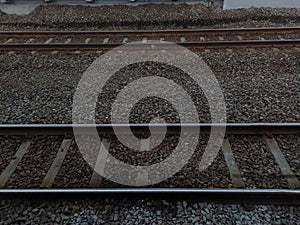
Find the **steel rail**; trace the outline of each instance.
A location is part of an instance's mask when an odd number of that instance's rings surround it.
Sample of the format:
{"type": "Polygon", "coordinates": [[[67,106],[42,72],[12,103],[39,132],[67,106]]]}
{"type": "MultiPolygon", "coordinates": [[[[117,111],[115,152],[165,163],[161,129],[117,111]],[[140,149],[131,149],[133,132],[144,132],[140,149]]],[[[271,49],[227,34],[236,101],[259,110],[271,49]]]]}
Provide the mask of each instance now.
{"type": "Polygon", "coordinates": [[[42,197],[43,199],[48,198],[52,200],[54,198],[82,198],[82,196],[95,198],[96,197],[110,197],[117,198],[121,197],[142,198],[154,198],[176,200],[182,199],[187,200],[208,201],[212,202],[231,203],[267,204],[300,205],[300,190],[278,189],[206,189],[184,188],[114,188],[116,189],[108,188],[101,189],[97,188],[92,188],[86,189],[0,189],[0,198],[33,198],[42,197]]]}
{"type": "MultiPolygon", "coordinates": [[[[85,198],[90,197],[101,197],[122,198],[126,197],[135,198],[151,198],[168,199],[172,200],[177,199],[204,201],[226,203],[271,204],[300,205],[300,190],[280,189],[241,189],[235,188],[231,189],[183,188],[137,188],[126,187],[122,188],[82,188],[48,189],[44,188],[28,189],[0,189],[0,198],[43,198],[43,200],[56,198],[61,199],[85,198]]],[[[0,125],[0,135],[73,135],[73,128],[79,129],[82,134],[86,134],[90,132],[91,128],[95,128],[100,134],[113,133],[113,125],[121,129],[130,127],[134,132],[143,133],[147,132],[150,126],[151,131],[159,133],[163,130],[162,127],[167,127],[167,130],[174,133],[179,131],[183,127],[188,128],[189,132],[199,131],[202,133],[209,133],[212,127],[218,128],[222,128],[226,127],[226,134],[250,134],[254,135],[271,134],[300,134],[300,123],[254,123],[234,124],[231,123],[227,124],[94,124],[22,124],[5,124],[0,125]]]]}
{"type": "Polygon", "coordinates": [[[1,36],[32,35],[37,36],[64,35],[68,36],[69,35],[112,35],[122,36],[129,35],[147,35],[147,36],[151,35],[155,36],[160,35],[176,35],[183,34],[187,35],[210,34],[219,34],[230,33],[228,34],[237,33],[253,33],[257,32],[268,33],[279,33],[277,32],[286,33],[292,33],[300,31],[300,26],[294,27],[274,27],[252,28],[239,28],[217,29],[192,29],[170,30],[124,30],[120,31],[118,30],[94,31],[0,31],[0,36],[1,36]]]}
{"type": "MultiPolygon", "coordinates": [[[[6,44],[0,43],[0,51],[64,51],[90,51],[95,50],[108,51],[121,45],[121,43],[109,43],[105,44],[101,43],[77,43],[73,44],[55,43],[50,44],[36,43],[23,44],[19,43],[12,44],[8,43],[6,44]]],[[[193,49],[202,48],[237,48],[244,47],[248,48],[269,47],[284,47],[288,46],[293,47],[300,47],[300,39],[295,39],[293,40],[259,40],[237,41],[221,41],[199,42],[178,42],[177,44],[187,48],[193,49]]],[[[142,48],[145,50],[149,49],[150,50],[154,48],[161,50],[174,49],[174,47],[169,44],[165,43],[159,43],[154,45],[150,43],[138,43],[136,44],[131,44],[128,50],[138,50],[142,48]]]]}
{"type": "Polygon", "coordinates": [[[165,131],[161,127],[167,128],[167,133],[172,134],[178,134],[182,128],[186,128],[187,131],[192,134],[200,131],[203,134],[210,134],[212,126],[217,130],[220,128],[226,128],[226,134],[256,135],[289,134],[300,134],[300,123],[240,123],[236,124],[232,123],[222,124],[173,124],[22,124],[24,125],[16,124],[10,124],[0,125],[0,135],[11,135],[9,136],[18,135],[29,135],[27,136],[44,135],[65,136],[74,135],[74,128],[76,128],[77,133],[85,135],[94,135],[93,131],[97,130],[98,134],[114,134],[114,126],[122,134],[128,134],[127,128],[129,127],[136,134],[150,135],[150,129],[153,134],[159,134],[165,131]]]}
{"type": "MultiPolygon", "coordinates": [[[[226,203],[271,204],[300,205],[300,189],[278,189],[223,189],[211,188],[213,189],[201,188],[137,188],[125,187],[123,188],[82,188],[48,189],[44,188],[30,189],[0,189],[0,199],[7,198],[28,198],[33,199],[41,197],[43,200],[56,198],[61,199],[85,198],[90,197],[101,197],[122,198],[126,197],[135,198],[151,198],[168,199],[172,200],[177,199],[204,201],[226,203]]],[[[226,124],[94,124],[22,124],[5,124],[0,125],[0,135],[73,135],[73,129],[75,128],[84,134],[88,134],[92,128],[97,129],[98,133],[108,134],[114,132],[113,125],[121,129],[129,127],[135,132],[144,134],[148,132],[150,127],[152,131],[159,133],[163,130],[162,127],[167,127],[167,132],[176,133],[183,127],[188,128],[189,132],[199,131],[202,133],[209,133],[212,127],[218,128],[222,128],[226,127],[226,134],[237,134],[241,135],[246,134],[254,135],[293,134],[300,134],[300,123],[249,123],[237,124],[230,123],[226,124]]]]}

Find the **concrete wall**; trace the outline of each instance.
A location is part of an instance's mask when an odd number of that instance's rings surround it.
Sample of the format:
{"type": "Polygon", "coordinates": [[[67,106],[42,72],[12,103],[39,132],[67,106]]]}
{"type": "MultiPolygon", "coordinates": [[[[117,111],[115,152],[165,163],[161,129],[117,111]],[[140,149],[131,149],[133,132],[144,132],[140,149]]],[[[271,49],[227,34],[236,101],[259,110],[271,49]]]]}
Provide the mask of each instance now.
{"type": "Polygon", "coordinates": [[[224,4],[223,9],[233,9],[242,8],[259,7],[263,7],[282,8],[300,8],[300,0],[224,0],[224,4]]]}

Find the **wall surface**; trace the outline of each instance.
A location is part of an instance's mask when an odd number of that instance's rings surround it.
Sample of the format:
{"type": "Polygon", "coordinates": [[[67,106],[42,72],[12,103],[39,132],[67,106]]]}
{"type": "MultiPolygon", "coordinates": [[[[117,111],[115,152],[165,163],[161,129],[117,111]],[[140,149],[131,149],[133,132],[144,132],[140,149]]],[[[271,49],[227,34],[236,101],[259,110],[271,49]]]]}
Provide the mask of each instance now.
{"type": "Polygon", "coordinates": [[[223,9],[233,9],[242,8],[259,7],[263,7],[282,8],[300,8],[300,0],[224,0],[224,4],[223,9]]]}

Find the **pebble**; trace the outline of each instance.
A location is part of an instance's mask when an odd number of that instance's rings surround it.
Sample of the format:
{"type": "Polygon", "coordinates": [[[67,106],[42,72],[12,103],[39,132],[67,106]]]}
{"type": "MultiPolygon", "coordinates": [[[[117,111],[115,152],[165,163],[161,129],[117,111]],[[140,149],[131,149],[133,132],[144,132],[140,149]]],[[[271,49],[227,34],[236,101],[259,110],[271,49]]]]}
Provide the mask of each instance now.
{"type": "Polygon", "coordinates": [[[169,206],[169,204],[166,200],[162,200],[162,203],[167,206],[169,206]]]}

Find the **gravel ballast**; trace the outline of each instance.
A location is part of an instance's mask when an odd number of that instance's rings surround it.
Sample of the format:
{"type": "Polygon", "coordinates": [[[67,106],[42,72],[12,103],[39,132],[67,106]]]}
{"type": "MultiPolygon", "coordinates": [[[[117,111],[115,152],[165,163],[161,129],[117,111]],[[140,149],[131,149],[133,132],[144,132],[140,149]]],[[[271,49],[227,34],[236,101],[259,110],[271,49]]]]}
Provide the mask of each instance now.
{"type": "Polygon", "coordinates": [[[10,161],[14,159],[14,155],[21,143],[23,138],[13,137],[7,138],[9,137],[0,137],[0,155],[1,153],[0,162],[0,171],[3,171],[9,163],[10,161]]]}
{"type": "Polygon", "coordinates": [[[148,200],[139,200],[121,199],[117,200],[107,199],[89,200],[71,201],[53,200],[49,202],[18,200],[2,200],[0,203],[0,216],[2,220],[2,224],[60,224],[121,224],[191,224],[195,225],[202,224],[234,224],[238,225],[245,224],[288,224],[295,225],[299,224],[300,216],[300,207],[276,206],[265,206],[263,205],[255,206],[253,210],[247,211],[239,205],[223,205],[217,204],[199,203],[195,201],[172,201],[162,200],[158,201],[148,200]]]}
{"type": "MultiPolygon", "coordinates": [[[[227,122],[296,122],[300,119],[299,76],[299,51],[292,49],[285,49],[281,51],[256,49],[244,51],[228,51],[198,52],[213,71],[220,85],[224,95],[227,108],[227,122]]],[[[2,106],[0,110],[1,114],[0,123],[71,123],[71,117],[73,96],[82,74],[95,59],[98,55],[90,53],[73,54],[69,53],[52,55],[43,53],[36,55],[28,53],[13,55],[4,54],[0,56],[1,60],[0,66],[2,73],[0,80],[1,91],[0,100],[2,106]]],[[[106,86],[106,92],[98,101],[101,107],[97,108],[96,120],[100,123],[106,123],[110,122],[109,108],[118,90],[134,79],[151,75],[156,75],[175,80],[191,94],[198,110],[201,122],[210,122],[206,99],[200,89],[185,81],[185,75],[178,70],[160,65],[144,64],[135,64],[114,75],[111,83],[106,86]]],[[[143,110],[134,110],[137,114],[133,113],[132,120],[136,122],[142,122],[146,119],[137,119],[143,115],[143,110]]],[[[149,110],[154,113],[161,109],[144,106],[144,112],[149,110]]],[[[176,116],[170,112],[169,116],[176,120],[176,116]]]]}
{"type": "MultiPolygon", "coordinates": [[[[183,167],[180,171],[170,178],[162,182],[147,187],[168,188],[166,187],[187,188],[233,188],[228,169],[223,156],[222,151],[220,151],[217,157],[211,165],[206,169],[202,171],[199,170],[199,162],[201,161],[202,155],[207,144],[208,137],[206,136],[200,138],[200,144],[191,158],[188,164],[183,167]]],[[[92,169],[83,158],[79,151],[77,146],[73,144],[70,149],[58,174],[53,185],[54,188],[76,187],[81,188],[88,187],[92,173],[92,169]]],[[[134,152],[123,146],[113,138],[110,141],[110,153],[116,158],[128,164],[135,165],[149,165],[163,161],[170,153],[165,153],[177,147],[174,143],[169,141],[175,138],[170,138],[165,139],[161,145],[150,152],[146,154],[134,154],[134,152]]],[[[126,187],[104,178],[96,187],[103,188],[126,187]]],[[[114,168],[109,167],[104,169],[105,174],[110,175],[114,173],[121,175],[122,171],[118,168],[120,167],[114,168]]],[[[276,186],[272,185],[266,185],[265,187],[271,188],[276,186]]],[[[272,183],[276,183],[276,179],[272,183]]]]}
{"type": "Polygon", "coordinates": [[[281,136],[275,136],[275,137],[277,141],[278,145],[283,153],[288,162],[291,167],[291,169],[299,180],[300,180],[300,151],[299,153],[300,145],[300,137],[295,135],[285,136],[279,135],[281,136]]]}
{"type": "MultiPolygon", "coordinates": [[[[2,224],[15,224],[19,223],[30,224],[40,223],[63,224],[123,224],[214,224],[218,223],[237,224],[298,224],[300,218],[299,207],[267,206],[256,206],[253,211],[247,212],[238,205],[222,205],[202,203],[155,201],[149,200],[139,201],[108,199],[104,201],[52,201],[48,203],[43,202],[10,200],[1,202],[0,218],[2,224]]],[[[223,90],[228,108],[227,112],[228,122],[294,122],[299,121],[299,96],[297,84],[299,72],[299,60],[298,52],[293,49],[287,49],[282,52],[270,50],[263,52],[259,50],[246,51],[214,51],[210,53],[199,53],[212,68],[223,90]]],[[[84,54],[44,55],[18,54],[20,55],[2,55],[1,68],[4,74],[1,78],[1,105],[8,108],[2,107],[1,115],[2,123],[70,123],[72,96],[82,73],[97,56],[84,54]]],[[[81,157],[73,148],[67,157],[66,163],[62,169],[66,171],[73,171],[65,177],[59,174],[56,182],[55,187],[60,183],[69,183],[73,180],[72,187],[78,187],[82,178],[87,186],[88,182],[87,172],[91,173],[90,169],[83,160],[75,161],[73,157],[81,157]]],[[[209,180],[203,187],[217,187],[213,183],[224,186],[232,185],[228,180],[228,173],[222,170],[214,170],[209,174],[200,176],[209,180]],[[210,177],[218,179],[225,177],[224,183],[211,182],[210,177]]],[[[45,160],[49,164],[43,165],[42,170],[37,177],[21,178],[23,185],[32,184],[37,187],[50,164],[51,160],[45,160]]],[[[275,171],[276,179],[269,181],[276,167],[272,167],[269,176],[257,176],[261,179],[267,178],[269,188],[277,185],[278,167],[275,171]]],[[[183,175],[181,181],[183,186],[193,186],[197,180],[193,177],[188,181],[183,175]]],[[[55,144],[55,150],[43,143],[53,153],[47,152],[53,157],[60,144],[55,144]]],[[[223,160],[220,154],[216,161],[217,168],[222,168],[223,160]]],[[[261,187],[261,182],[257,179],[254,186],[246,180],[246,185],[261,187]]],[[[205,111],[201,115],[202,122],[209,121],[205,111]]],[[[171,178],[161,185],[168,186],[175,179],[171,178]]],[[[279,138],[279,145],[290,146],[289,140],[284,141],[283,145],[279,138]]],[[[256,143],[258,153],[263,147],[256,143]]],[[[295,158],[291,157],[289,162],[297,163],[295,158]]],[[[109,186],[112,182],[104,181],[104,186],[109,186]]],[[[264,160],[264,164],[268,170],[269,163],[264,160]]],[[[245,148],[245,142],[239,144],[241,148],[245,148]]],[[[11,181],[10,186],[16,187],[16,183],[11,181]]],[[[297,170],[297,164],[291,164],[297,170]]],[[[269,154],[266,159],[273,159],[269,154]]],[[[133,120],[140,121],[133,116],[133,120]]],[[[105,118],[102,122],[109,122],[105,118]]],[[[35,171],[31,165],[30,170],[35,171]]],[[[102,118],[100,113],[97,118],[102,118]]],[[[241,158],[245,158],[241,152],[241,158]]]]}
{"type": "Polygon", "coordinates": [[[24,156],[21,161],[17,166],[15,171],[7,182],[6,187],[11,188],[20,188],[33,187],[38,188],[42,182],[43,179],[46,175],[55,157],[57,152],[59,149],[62,138],[60,137],[47,137],[47,140],[43,137],[32,138],[32,142],[29,147],[28,151],[24,156]]]}
{"type": "Polygon", "coordinates": [[[229,139],[231,143],[232,150],[238,167],[245,182],[245,185],[252,188],[266,188],[271,186],[273,188],[288,188],[287,182],[281,174],[280,169],[276,163],[274,157],[271,153],[266,147],[261,137],[253,136],[243,137],[235,135],[237,136],[230,136],[229,139]]]}
{"type": "MultiPolygon", "coordinates": [[[[245,188],[278,189],[282,188],[289,189],[286,178],[282,174],[273,156],[260,136],[252,136],[230,135],[229,139],[235,160],[245,184],[245,188]]],[[[188,163],[181,168],[179,172],[161,182],[146,187],[171,188],[234,188],[222,150],[220,150],[217,156],[210,165],[202,170],[199,167],[205,148],[207,144],[208,136],[200,136],[199,143],[188,163]]],[[[5,187],[10,188],[38,188],[49,169],[59,148],[62,138],[34,138],[27,153],[19,164],[11,177],[5,187]]],[[[71,146],[55,179],[53,185],[54,188],[84,188],[89,186],[93,170],[84,159],[81,153],[73,139],[71,146]]],[[[174,137],[168,137],[157,147],[149,152],[137,153],[125,147],[118,141],[114,138],[105,137],[110,144],[110,148],[109,152],[116,158],[121,161],[131,165],[151,165],[162,161],[169,156],[170,151],[174,151],[177,141],[174,141],[174,137]]],[[[280,145],[294,173],[298,176],[299,162],[295,148],[297,144],[293,136],[280,137],[279,141],[280,145]]],[[[106,177],[95,187],[104,188],[127,187],[106,179],[113,175],[127,177],[134,182],[137,178],[136,174],[132,173],[128,175],[118,164],[114,168],[111,163],[103,166],[106,177]]],[[[0,159],[4,162],[9,160],[7,152],[5,148],[0,159]]],[[[172,165],[164,169],[170,169],[172,165]]],[[[181,154],[181,158],[186,157],[181,154]]],[[[95,153],[92,157],[96,158],[95,153]]]]}
{"type": "MultiPolygon", "coordinates": [[[[184,201],[117,199],[87,199],[75,201],[51,200],[29,201],[30,200],[0,200],[0,224],[237,224],[287,224],[298,225],[300,220],[300,206],[257,206],[251,211],[245,211],[240,205],[225,205],[184,201]]],[[[270,8],[231,10],[227,11],[208,9],[200,5],[182,5],[178,6],[150,4],[136,7],[122,6],[84,7],[80,6],[41,6],[29,15],[25,16],[6,15],[0,11],[0,30],[71,30],[162,29],[244,27],[300,26],[300,9],[268,9],[270,8]]],[[[270,50],[225,51],[198,52],[213,70],[223,90],[227,106],[228,122],[300,122],[299,83],[299,50],[289,48],[280,51],[270,50]]],[[[0,123],[71,123],[72,101],[75,89],[83,73],[98,55],[93,53],[67,54],[38,53],[34,55],[25,53],[9,54],[0,54],[0,123]]],[[[55,139],[51,145],[45,140],[30,150],[30,156],[37,156],[43,160],[36,163],[39,170],[35,176],[15,177],[9,185],[18,186],[14,183],[17,179],[23,183],[20,187],[27,184],[32,184],[37,187],[49,166],[59,147],[59,141],[55,139]],[[41,150],[46,153],[40,155],[41,150]]],[[[92,171],[80,156],[73,144],[61,170],[70,172],[65,177],[59,172],[55,185],[67,183],[76,178],[72,186],[77,187],[81,178],[87,186],[89,177],[85,175],[92,171]]],[[[275,137],[296,174],[299,167],[298,154],[290,153],[300,148],[294,140],[298,141],[299,137],[275,137]]],[[[0,169],[4,168],[21,142],[5,138],[0,140],[1,154],[0,169]]],[[[231,185],[228,173],[224,169],[224,159],[220,153],[215,162],[215,169],[208,175],[200,174],[201,178],[217,178],[221,175],[226,178],[221,185],[231,185]]],[[[197,98],[201,122],[210,122],[202,95],[197,98]]],[[[109,122],[109,118],[99,110],[97,122],[109,122]]],[[[29,158],[25,156],[27,169],[33,172],[35,167],[29,158]]],[[[258,153],[261,149],[266,156],[265,149],[252,138],[258,153]]],[[[193,185],[196,180],[193,176],[189,183],[182,176],[183,185],[193,185]]],[[[134,117],[130,118],[135,122],[149,119],[134,117]]],[[[273,160],[271,156],[262,161],[264,165],[268,164],[267,160],[273,160]]],[[[125,70],[124,74],[126,80],[131,73],[125,70]]],[[[208,186],[215,187],[213,182],[206,182],[208,186]]],[[[104,185],[110,185],[110,181],[104,180],[104,185]]],[[[245,148],[244,143],[238,143],[241,148],[245,148]]],[[[164,185],[172,183],[171,177],[164,185]]],[[[148,71],[155,71],[150,65],[148,71]]],[[[18,170],[25,168],[25,162],[18,170]]],[[[278,168],[271,173],[278,174],[278,168]]],[[[267,179],[270,185],[276,184],[267,179]]],[[[184,168],[186,172],[190,172],[189,168],[184,168]]],[[[137,66],[137,73],[142,68],[137,66]]],[[[239,162],[242,168],[244,162],[239,162]]]]}
{"type": "Polygon", "coordinates": [[[258,8],[231,10],[227,10],[209,9],[200,4],[190,5],[185,4],[177,5],[151,4],[132,6],[125,5],[92,7],[78,6],[38,6],[31,14],[23,16],[10,15],[0,12],[0,28],[3,30],[35,30],[52,29],[56,30],[61,29],[87,29],[91,30],[102,29],[159,29],[207,27],[251,27],[274,26],[292,26],[299,25],[300,20],[299,17],[300,9],[282,9],[258,8]]]}

